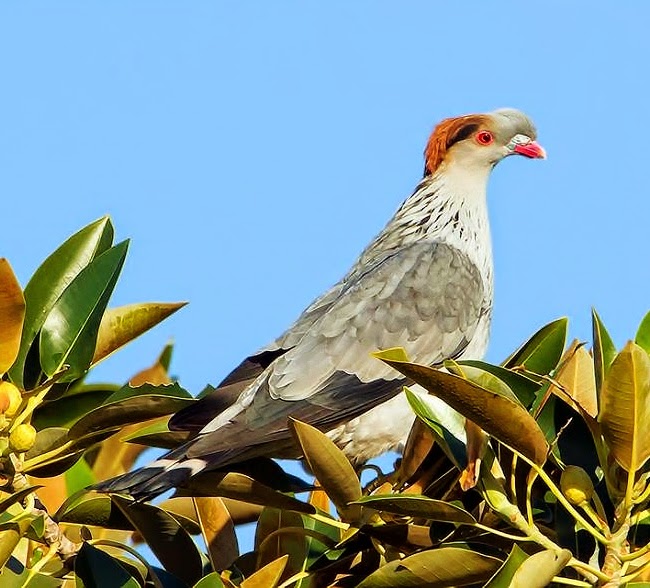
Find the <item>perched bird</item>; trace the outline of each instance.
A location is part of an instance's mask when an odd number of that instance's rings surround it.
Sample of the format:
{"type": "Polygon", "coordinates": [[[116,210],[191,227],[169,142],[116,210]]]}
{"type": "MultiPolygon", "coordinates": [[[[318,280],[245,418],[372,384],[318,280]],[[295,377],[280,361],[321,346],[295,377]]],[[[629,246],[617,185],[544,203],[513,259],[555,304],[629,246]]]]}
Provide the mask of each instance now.
{"type": "Polygon", "coordinates": [[[255,457],[299,457],[287,425],[290,416],[320,428],[336,442],[355,465],[404,443],[415,418],[402,392],[405,377],[370,355],[377,350],[402,345],[412,360],[434,366],[449,358],[481,358],[487,346],[493,296],[492,257],[485,188],[492,168],[502,159],[515,153],[531,158],[545,158],[544,150],[536,141],[536,129],[528,117],[516,109],[502,109],[486,114],[475,114],[446,119],[436,126],[425,149],[424,177],[342,280],[313,302],[280,338],[243,361],[210,395],[181,411],[170,419],[170,429],[193,432],[193,438],[149,465],[99,485],[101,491],[127,492],[139,499],[147,499],[183,483],[200,472],[229,466],[255,457]]]}

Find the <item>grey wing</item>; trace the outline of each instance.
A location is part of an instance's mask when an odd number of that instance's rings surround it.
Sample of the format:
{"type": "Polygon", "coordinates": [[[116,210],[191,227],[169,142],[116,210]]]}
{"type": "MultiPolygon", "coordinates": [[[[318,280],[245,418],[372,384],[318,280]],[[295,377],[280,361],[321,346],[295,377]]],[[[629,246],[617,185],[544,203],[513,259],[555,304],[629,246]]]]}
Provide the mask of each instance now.
{"type": "Polygon", "coordinates": [[[461,353],[471,339],[482,316],[486,313],[485,288],[479,270],[467,255],[444,243],[420,242],[394,252],[355,280],[345,283],[338,296],[287,351],[276,359],[239,398],[235,405],[207,425],[190,453],[195,456],[209,448],[218,451],[223,442],[231,448],[288,439],[287,416],[294,416],[325,430],[356,417],[401,391],[402,375],[370,355],[375,350],[402,345],[414,362],[435,364],[461,353]]]}

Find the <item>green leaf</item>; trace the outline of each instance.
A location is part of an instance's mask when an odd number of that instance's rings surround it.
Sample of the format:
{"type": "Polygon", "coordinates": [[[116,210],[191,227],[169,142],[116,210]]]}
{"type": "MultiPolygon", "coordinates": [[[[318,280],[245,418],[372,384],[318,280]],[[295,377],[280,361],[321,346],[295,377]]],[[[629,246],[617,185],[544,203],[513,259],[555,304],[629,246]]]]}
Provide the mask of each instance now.
{"type": "Polygon", "coordinates": [[[199,582],[195,584],[193,588],[226,588],[222,581],[219,573],[213,572],[202,578],[199,582]]]}
{"type": "Polygon", "coordinates": [[[424,518],[430,520],[454,523],[475,524],[476,520],[469,512],[451,503],[422,496],[407,494],[382,494],[363,497],[354,502],[363,506],[370,507],[376,510],[400,515],[424,518]]]}
{"type": "Polygon", "coordinates": [[[58,510],[53,517],[55,521],[87,526],[96,526],[110,529],[131,531],[135,529],[118,507],[113,504],[109,495],[101,494],[90,494],[86,493],[72,501],[68,500],[58,510]]]}
{"type": "Polygon", "coordinates": [[[443,547],[413,554],[403,559],[390,561],[368,576],[359,584],[356,588],[433,588],[453,586],[460,586],[484,582],[500,567],[501,561],[493,557],[487,556],[471,550],[454,547],[443,547]]]}
{"type": "Polygon", "coordinates": [[[110,498],[139,532],[156,556],[168,571],[189,585],[193,585],[201,578],[203,565],[201,556],[196,546],[190,536],[173,516],[161,509],[152,505],[134,502],[118,496],[114,496],[110,498]]]}
{"type": "Polygon", "coordinates": [[[94,355],[92,359],[92,365],[96,364],[107,357],[115,351],[161,322],[188,303],[182,302],[180,303],[141,303],[107,309],[101,320],[94,355]]]}
{"type": "Polygon", "coordinates": [[[648,353],[650,354],[650,311],[644,317],[641,322],[638,328],[635,338],[635,343],[644,349],[648,353]]]}
{"type": "Polygon", "coordinates": [[[4,588],[55,588],[63,585],[63,580],[51,576],[44,573],[40,573],[32,574],[32,570],[28,569],[24,569],[20,574],[15,573],[7,566],[0,571],[0,585],[4,588]]]}
{"type": "Polygon", "coordinates": [[[21,288],[8,261],[4,258],[0,258],[0,323],[1,327],[0,332],[0,375],[4,374],[11,366],[17,358],[19,352],[21,336],[25,314],[25,299],[21,288]]]}
{"type": "Polygon", "coordinates": [[[565,348],[568,322],[568,318],[560,318],[546,325],[539,330],[522,346],[503,363],[503,367],[510,368],[522,366],[528,371],[535,374],[544,375],[549,374],[557,365],[565,348]]]}
{"type": "Polygon", "coordinates": [[[63,380],[69,381],[83,375],[91,364],[97,340],[99,325],[122,268],[128,250],[128,241],[124,241],[98,256],[75,277],[52,307],[42,327],[40,338],[40,363],[46,375],[52,376],[66,364],[70,366],[63,380]]]}
{"type": "Polygon", "coordinates": [[[428,398],[424,395],[405,387],[404,392],[413,411],[431,430],[436,440],[449,459],[461,471],[466,465],[466,436],[464,428],[465,418],[447,405],[432,396],[428,398]]]}
{"type": "Polygon", "coordinates": [[[513,400],[510,396],[487,390],[467,380],[431,367],[417,364],[390,360],[379,356],[388,364],[438,397],[495,438],[515,449],[539,465],[545,462],[548,449],[543,433],[533,418],[519,402],[513,400]]]}
{"type": "Polygon", "coordinates": [[[630,341],[615,358],[606,377],[601,396],[601,409],[598,419],[601,424],[603,435],[612,455],[621,466],[629,472],[636,472],[643,466],[650,456],[650,357],[642,348],[630,341]]]}
{"type": "Polygon", "coordinates": [[[51,427],[62,427],[69,428],[80,418],[103,404],[120,386],[112,387],[105,385],[84,385],[80,392],[72,394],[67,394],[55,400],[47,400],[36,409],[32,423],[37,429],[43,429],[51,427]]]}
{"type": "Polygon", "coordinates": [[[192,433],[187,431],[170,431],[168,427],[168,419],[164,418],[151,424],[138,429],[122,438],[122,441],[151,447],[155,447],[165,449],[174,449],[190,439],[192,433]]]}
{"type": "Polygon", "coordinates": [[[360,508],[348,505],[361,498],[362,494],[359,479],[350,462],[340,449],[323,433],[317,429],[307,424],[294,419],[289,419],[289,426],[297,439],[306,460],[312,472],[336,507],[344,520],[355,521],[360,515],[360,508]]]}
{"type": "Polygon", "coordinates": [[[495,574],[483,588],[510,588],[512,578],[519,567],[529,556],[516,544],[514,544],[507,559],[495,574]]]}
{"type": "Polygon", "coordinates": [[[144,384],[136,388],[127,386],[112,395],[100,406],[81,417],[71,428],[69,432],[69,438],[78,438],[97,431],[116,429],[131,424],[173,413],[190,404],[195,402],[187,392],[176,383],[166,385],[160,385],[144,384]]]}
{"type": "Polygon", "coordinates": [[[530,407],[534,401],[537,393],[541,385],[524,375],[505,368],[503,367],[476,360],[461,360],[456,363],[461,366],[471,366],[492,374],[505,383],[513,392],[521,403],[526,407],[530,407]]]}
{"type": "Polygon", "coordinates": [[[592,309],[593,352],[595,368],[596,387],[599,392],[601,391],[606,377],[612,362],[616,356],[617,351],[612,339],[595,309],[592,309]]]}
{"type": "Polygon", "coordinates": [[[75,572],[78,578],[82,581],[84,586],[88,588],[140,588],[140,584],[126,570],[118,561],[105,552],[87,543],[84,543],[75,559],[75,572]]]}
{"type": "MultiPolygon", "coordinates": [[[[103,217],[89,225],[72,236],[45,260],[31,278],[24,291],[26,310],[22,336],[18,356],[9,372],[12,381],[21,388],[24,384],[24,374],[29,350],[50,311],[63,292],[79,273],[94,258],[110,247],[113,237],[113,227],[108,217],[103,217]]],[[[30,372],[40,372],[40,368],[31,368],[30,372]]]]}

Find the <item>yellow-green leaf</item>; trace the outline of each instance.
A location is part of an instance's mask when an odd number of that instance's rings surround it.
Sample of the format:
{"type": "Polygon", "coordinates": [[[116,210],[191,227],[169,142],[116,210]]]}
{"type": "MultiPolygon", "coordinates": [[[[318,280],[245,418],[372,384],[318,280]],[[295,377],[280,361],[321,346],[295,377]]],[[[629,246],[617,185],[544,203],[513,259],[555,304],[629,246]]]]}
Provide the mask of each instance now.
{"type": "Polygon", "coordinates": [[[581,343],[574,341],[567,351],[554,378],[561,386],[560,390],[554,386],[550,387],[552,391],[579,411],[585,413],[591,417],[596,418],[598,411],[598,402],[593,358],[581,343]]]}
{"type": "Polygon", "coordinates": [[[155,303],[151,302],[127,305],[106,310],[101,320],[98,336],[92,363],[96,364],[117,350],[156,325],[187,304],[186,302],[172,303],[155,303]]]}
{"type": "Polygon", "coordinates": [[[21,336],[25,314],[25,301],[22,290],[8,261],[4,258],[0,258],[0,375],[7,371],[17,358],[20,347],[21,336]]]}
{"type": "Polygon", "coordinates": [[[287,554],[270,563],[254,573],[241,583],[240,588],[275,588],[278,584],[285,568],[289,557],[287,554]]]}
{"type": "Polygon", "coordinates": [[[601,396],[601,408],[599,417],[602,427],[603,435],[612,455],[621,466],[629,472],[635,472],[642,467],[650,456],[650,358],[643,348],[630,341],[614,359],[607,374],[601,396]]]}
{"type": "Polygon", "coordinates": [[[401,560],[394,560],[384,565],[364,579],[356,588],[441,588],[451,586],[462,586],[470,584],[482,583],[492,576],[502,563],[499,559],[481,554],[470,550],[456,547],[443,547],[436,549],[426,550],[407,557],[401,560]]]}
{"type": "Polygon", "coordinates": [[[358,477],[349,461],[338,447],[323,433],[317,429],[305,423],[291,419],[290,425],[302,449],[303,454],[311,470],[336,507],[342,517],[347,520],[356,520],[360,512],[360,506],[349,506],[349,504],[361,498],[362,494],[358,477]]]}
{"type": "Polygon", "coordinates": [[[526,559],[514,574],[508,588],[544,588],[550,584],[554,576],[560,573],[572,557],[572,553],[565,549],[560,551],[545,550],[537,553],[526,559]]]}

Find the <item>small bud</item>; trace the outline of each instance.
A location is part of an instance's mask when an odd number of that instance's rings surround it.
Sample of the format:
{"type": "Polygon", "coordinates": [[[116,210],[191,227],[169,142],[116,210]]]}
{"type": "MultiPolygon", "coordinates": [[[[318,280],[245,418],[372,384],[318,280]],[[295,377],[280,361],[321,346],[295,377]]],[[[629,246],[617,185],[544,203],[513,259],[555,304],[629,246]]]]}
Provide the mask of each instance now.
{"type": "Polygon", "coordinates": [[[561,475],[560,486],[563,493],[569,502],[574,505],[579,505],[590,500],[593,496],[594,488],[591,479],[584,469],[577,466],[567,466],[561,475]]]}
{"type": "Polygon", "coordinates": [[[31,424],[20,424],[10,433],[9,440],[9,445],[12,451],[17,452],[15,453],[25,452],[32,448],[35,442],[36,436],[36,430],[31,424]]]}
{"type": "Polygon", "coordinates": [[[4,414],[8,417],[13,417],[18,411],[22,402],[22,396],[20,391],[13,383],[6,381],[2,381],[0,384],[0,413],[4,414]]]}

